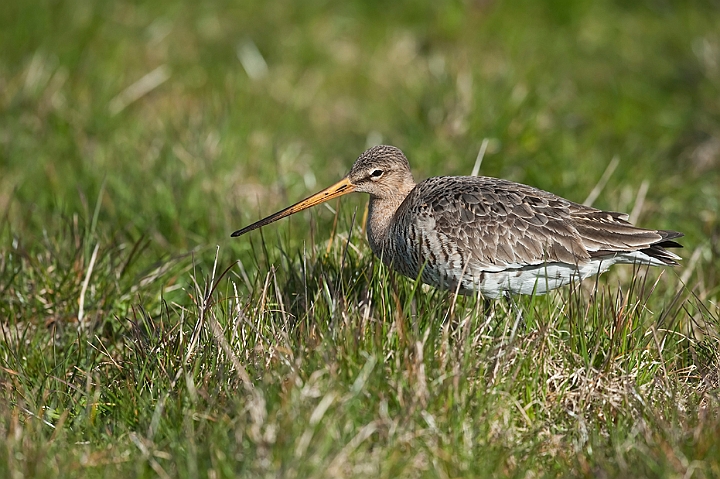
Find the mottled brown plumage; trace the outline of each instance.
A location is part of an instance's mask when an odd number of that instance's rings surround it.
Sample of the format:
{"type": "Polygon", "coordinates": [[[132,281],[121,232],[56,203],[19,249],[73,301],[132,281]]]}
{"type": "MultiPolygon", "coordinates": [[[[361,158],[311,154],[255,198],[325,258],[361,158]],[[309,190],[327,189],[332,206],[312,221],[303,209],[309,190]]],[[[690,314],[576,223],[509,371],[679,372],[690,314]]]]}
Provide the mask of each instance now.
{"type": "Polygon", "coordinates": [[[680,232],[637,228],[629,223],[625,214],[604,211],[578,204],[530,186],[490,177],[433,177],[415,185],[406,156],[393,146],[376,146],[364,152],[356,161],[347,177],[336,184],[298,203],[232,234],[238,236],[306,208],[353,191],[370,193],[367,233],[371,249],[384,263],[411,278],[419,277],[427,284],[465,294],[480,293],[490,299],[508,293],[532,294],[541,293],[604,271],[616,263],[635,263],[653,265],[676,265],[679,257],[664,248],[681,246],[672,239],[683,236],[680,232]]]}

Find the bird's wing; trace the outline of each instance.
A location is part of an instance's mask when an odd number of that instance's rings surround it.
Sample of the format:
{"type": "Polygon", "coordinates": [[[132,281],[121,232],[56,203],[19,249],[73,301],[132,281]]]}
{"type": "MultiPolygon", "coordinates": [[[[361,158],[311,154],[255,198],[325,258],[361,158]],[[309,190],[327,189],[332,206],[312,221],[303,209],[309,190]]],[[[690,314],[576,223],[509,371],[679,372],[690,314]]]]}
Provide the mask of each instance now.
{"type": "Polygon", "coordinates": [[[636,228],[627,221],[627,215],[590,208],[564,199],[554,194],[510,181],[484,177],[435,177],[418,184],[403,204],[398,214],[412,216],[416,235],[422,236],[420,243],[428,244],[448,258],[460,254],[464,265],[483,270],[495,270],[549,262],[582,263],[596,256],[646,248],[664,239],[659,232],[636,228]]]}

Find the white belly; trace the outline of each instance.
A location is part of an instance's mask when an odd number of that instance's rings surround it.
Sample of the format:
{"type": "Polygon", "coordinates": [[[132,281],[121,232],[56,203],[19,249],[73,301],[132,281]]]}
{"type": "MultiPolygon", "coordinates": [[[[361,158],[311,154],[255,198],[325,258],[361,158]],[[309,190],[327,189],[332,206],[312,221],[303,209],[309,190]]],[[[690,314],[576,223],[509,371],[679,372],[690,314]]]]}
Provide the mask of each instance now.
{"type": "Polygon", "coordinates": [[[536,265],[513,265],[503,269],[468,272],[462,272],[457,269],[441,271],[431,268],[423,271],[422,280],[434,286],[450,290],[457,290],[460,294],[473,295],[479,292],[485,297],[494,299],[507,294],[543,294],[573,282],[577,282],[606,271],[613,265],[618,263],[631,264],[662,265],[659,261],[640,252],[631,252],[589,261],[579,265],[556,262],[536,265]]]}
{"type": "Polygon", "coordinates": [[[611,264],[604,262],[592,262],[581,267],[560,263],[554,263],[498,272],[487,272],[483,275],[477,276],[463,277],[461,289],[463,294],[476,294],[478,290],[485,298],[498,298],[506,293],[515,294],[544,294],[552,290],[603,272],[607,270],[611,264]]]}

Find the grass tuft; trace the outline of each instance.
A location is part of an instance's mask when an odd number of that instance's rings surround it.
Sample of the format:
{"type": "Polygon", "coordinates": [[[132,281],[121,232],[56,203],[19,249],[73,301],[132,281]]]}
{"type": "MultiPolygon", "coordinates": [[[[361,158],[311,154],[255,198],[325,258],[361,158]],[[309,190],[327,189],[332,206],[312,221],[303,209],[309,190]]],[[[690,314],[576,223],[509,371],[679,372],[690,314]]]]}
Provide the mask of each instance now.
{"type": "Polygon", "coordinates": [[[322,6],[309,2],[192,3],[173,0],[146,3],[62,1],[0,4],[0,317],[0,477],[552,477],[720,477],[720,328],[720,213],[718,63],[720,21],[712,2],[469,2],[351,2],[322,6]],[[482,148],[481,174],[521,181],[600,208],[628,212],[640,226],[684,231],[681,267],[661,269],[617,267],[601,277],[542,296],[490,302],[439,291],[393,273],[372,255],[364,238],[363,201],[354,198],[289,219],[236,241],[228,233],[341,177],[362,148],[382,141],[404,149],[417,177],[468,173],[482,148]]]}

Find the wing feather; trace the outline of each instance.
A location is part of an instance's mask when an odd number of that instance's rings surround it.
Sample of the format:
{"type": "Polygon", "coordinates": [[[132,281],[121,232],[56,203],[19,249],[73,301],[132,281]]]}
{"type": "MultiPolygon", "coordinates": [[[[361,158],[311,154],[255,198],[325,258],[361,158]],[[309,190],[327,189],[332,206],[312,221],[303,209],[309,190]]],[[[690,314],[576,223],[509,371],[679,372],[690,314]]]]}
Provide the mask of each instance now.
{"type": "MultiPolygon", "coordinates": [[[[653,252],[669,264],[675,256],[663,249],[663,241],[677,245],[671,239],[679,237],[681,233],[641,229],[629,223],[626,214],[600,210],[575,203],[548,192],[510,181],[486,177],[434,177],[418,184],[407,197],[396,213],[395,228],[402,228],[412,222],[417,233],[424,240],[396,246],[400,248],[416,248],[420,242],[428,246],[424,249],[433,251],[433,260],[437,263],[443,262],[450,267],[460,258],[464,268],[474,271],[493,271],[551,262],[580,264],[600,255],[634,251],[653,252]]],[[[419,253],[413,256],[428,263],[428,255],[419,253]]],[[[402,231],[396,231],[394,237],[402,237],[402,231]]]]}

